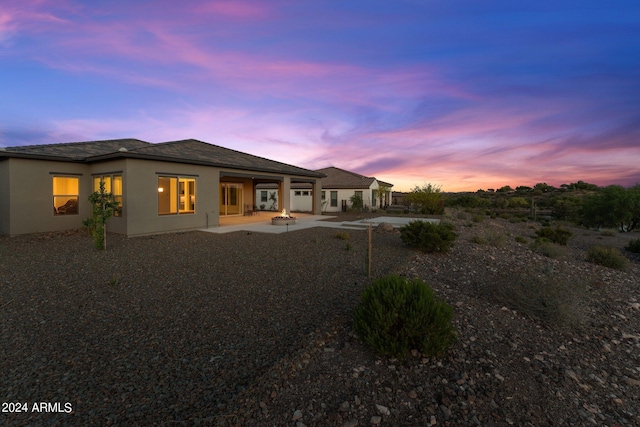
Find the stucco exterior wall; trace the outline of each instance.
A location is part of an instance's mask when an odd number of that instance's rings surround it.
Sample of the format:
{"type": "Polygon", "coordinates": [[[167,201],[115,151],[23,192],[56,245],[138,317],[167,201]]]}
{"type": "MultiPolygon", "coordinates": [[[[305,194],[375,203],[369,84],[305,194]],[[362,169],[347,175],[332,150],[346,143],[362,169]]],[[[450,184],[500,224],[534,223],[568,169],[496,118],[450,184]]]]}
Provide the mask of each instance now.
{"type": "MultiPolygon", "coordinates": [[[[220,181],[241,183],[243,190],[243,207],[257,205],[255,185],[250,172],[225,170],[235,176],[224,175],[222,169],[209,166],[130,158],[126,158],[90,163],[59,162],[46,160],[8,158],[0,161],[0,233],[13,235],[27,233],[57,231],[80,228],[83,221],[91,216],[91,207],[87,198],[93,191],[93,177],[107,175],[122,175],[122,196],[123,208],[121,217],[112,217],[107,224],[107,231],[132,236],[137,236],[177,231],[184,231],[219,226],[220,206],[220,181]],[[161,215],[158,211],[158,180],[160,176],[195,178],[195,213],[161,215]],[[78,213],[71,215],[54,215],[53,198],[53,179],[56,175],[78,177],[78,213]]],[[[280,200],[290,211],[290,177],[279,174],[263,174],[262,178],[273,176],[275,181],[280,180],[283,189],[288,195],[280,200]]]]}
{"type": "Polygon", "coordinates": [[[10,166],[10,159],[6,159],[1,161],[0,162],[0,234],[10,234],[10,212],[9,208],[10,204],[10,188],[9,184],[10,180],[9,170],[10,166]]]}
{"type": "Polygon", "coordinates": [[[352,204],[350,198],[354,195],[356,191],[362,191],[363,202],[364,206],[370,207],[372,206],[373,196],[371,189],[340,189],[336,190],[328,189],[322,189],[325,193],[325,198],[326,204],[324,205],[323,212],[340,212],[342,209],[342,201],[346,199],[347,207],[350,208],[352,204]],[[337,206],[331,206],[331,191],[337,191],[337,206]]]}
{"type": "Polygon", "coordinates": [[[12,158],[1,163],[8,163],[8,186],[9,202],[8,211],[9,225],[4,227],[3,232],[8,228],[7,234],[13,235],[26,233],[55,231],[78,228],[82,227],[82,221],[90,216],[90,207],[87,199],[91,191],[91,185],[90,166],[85,164],[12,158]],[[79,178],[78,214],[70,215],[54,215],[53,206],[53,176],[71,176],[79,178]]]}
{"type": "Polygon", "coordinates": [[[212,221],[218,222],[211,217],[218,214],[218,204],[219,170],[213,167],[167,162],[133,159],[126,159],[126,181],[123,176],[123,205],[125,205],[123,216],[127,222],[127,235],[135,236],[161,233],[171,231],[183,231],[203,228],[207,227],[207,212],[209,217],[210,225],[212,221]],[[161,176],[189,177],[196,179],[195,190],[195,213],[160,215],[158,211],[158,178],[161,176]]]}

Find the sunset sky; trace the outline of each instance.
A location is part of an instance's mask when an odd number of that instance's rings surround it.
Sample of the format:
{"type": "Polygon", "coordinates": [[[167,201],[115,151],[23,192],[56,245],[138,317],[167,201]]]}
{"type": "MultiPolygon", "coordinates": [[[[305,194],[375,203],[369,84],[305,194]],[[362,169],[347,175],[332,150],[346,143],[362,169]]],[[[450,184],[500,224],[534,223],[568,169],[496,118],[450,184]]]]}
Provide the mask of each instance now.
{"type": "Polygon", "coordinates": [[[165,0],[1,0],[0,5],[0,146],[7,146],[127,138],[158,142],[191,138],[311,169],[335,166],[392,183],[399,192],[430,182],[448,192],[547,183],[554,185],[582,180],[600,185],[614,184],[631,185],[640,182],[640,0],[567,1],[460,0],[270,0],[266,1],[165,0]]]}

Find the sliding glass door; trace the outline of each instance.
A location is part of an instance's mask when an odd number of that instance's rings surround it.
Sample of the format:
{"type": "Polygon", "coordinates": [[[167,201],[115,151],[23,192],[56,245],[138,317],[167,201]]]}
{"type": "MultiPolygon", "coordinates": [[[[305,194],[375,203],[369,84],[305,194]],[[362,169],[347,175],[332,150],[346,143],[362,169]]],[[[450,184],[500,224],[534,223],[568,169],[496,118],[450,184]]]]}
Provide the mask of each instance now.
{"type": "Polygon", "coordinates": [[[220,215],[226,216],[227,215],[240,215],[243,213],[242,204],[243,195],[242,186],[244,185],[237,183],[221,183],[220,194],[220,215]]]}

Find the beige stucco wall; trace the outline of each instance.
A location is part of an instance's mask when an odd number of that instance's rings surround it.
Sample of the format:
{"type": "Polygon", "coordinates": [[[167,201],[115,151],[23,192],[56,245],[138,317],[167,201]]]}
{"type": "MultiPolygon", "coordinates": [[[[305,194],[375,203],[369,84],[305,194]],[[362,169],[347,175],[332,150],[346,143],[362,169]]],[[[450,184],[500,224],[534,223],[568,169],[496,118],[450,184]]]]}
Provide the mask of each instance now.
{"type": "Polygon", "coordinates": [[[10,216],[9,204],[10,199],[9,175],[10,159],[0,160],[0,234],[10,234],[10,216]]]}
{"type": "MultiPolygon", "coordinates": [[[[237,173],[245,176],[223,176],[222,181],[243,183],[243,205],[255,206],[255,188],[249,172],[219,169],[214,167],[127,158],[89,164],[13,158],[0,160],[0,232],[11,235],[28,233],[67,230],[82,227],[82,221],[92,215],[88,199],[92,191],[93,177],[97,175],[108,175],[121,174],[123,178],[123,217],[112,217],[107,224],[107,231],[134,236],[219,226],[221,172],[237,173]],[[195,214],[158,215],[158,176],[194,177],[196,181],[196,197],[195,214]],[[65,175],[79,177],[79,207],[77,215],[53,216],[53,177],[65,175]]],[[[282,180],[287,195],[282,200],[289,211],[290,178],[277,174],[261,174],[282,180]]],[[[320,201],[315,206],[319,212],[320,201]]],[[[319,190],[315,193],[319,199],[319,190]]]]}
{"type": "Polygon", "coordinates": [[[91,187],[90,166],[85,164],[79,164],[68,162],[59,162],[11,158],[1,163],[9,162],[9,227],[8,234],[12,235],[37,232],[44,232],[80,228],[83,220],[90,216],[90,207],[87,198],[90,193],[91,187]],[[64,215],[54,216],[53,211],[53,176],[74,176],[79,178],[79,190],[78,215],[64,215]]]}
{"type": "Polygon", "coordinates": [[[123,216],[127,222],[127,234],[131,236],[160,233],[169,231],[192,230],[207,227],[207,213],[209,218],[209,226],[217,224],[218,205],[219,191],[219,170],[213,167],[134,159],[127,159],[126,177],[123,181],[123,216]],[[158,176],[194,177],[196,181],[196,197],[195,214],[163,215],[158,214],[158,176]]]}

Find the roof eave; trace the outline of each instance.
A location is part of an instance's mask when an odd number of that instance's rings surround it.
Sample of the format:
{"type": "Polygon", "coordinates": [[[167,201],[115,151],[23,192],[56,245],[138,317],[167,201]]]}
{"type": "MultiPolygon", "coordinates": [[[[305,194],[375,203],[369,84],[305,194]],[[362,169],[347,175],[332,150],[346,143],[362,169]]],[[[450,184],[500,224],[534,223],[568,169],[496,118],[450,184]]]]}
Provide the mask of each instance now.
{"type": "Polygon", "coordinates": [[[61,161],[68,162],[82,162],[85,160],[81,159],[67,157],[50,155],[25,153],[6,151],[0,151],[0,158],[17,158],[39,160],[61,161]]]}
{"type": "Polygon", "coordinates": [[[295,173],[283,171],[276,171],[265,168],[255,167],[249,167],[237,165],[232,165],[208,161],[187,159],[180,159],[172,157],[135,153],[134,152],[117,152],[104,155],[88,157],[85,162],[95,162],[115,159],[120,158],[133,158],[137,159],[163,161],[167,162],[209,166],[214,167],[247,171],[253,171],[265,173],[282,174],[286,175],[303,176],[315,178],[322,178],[327,176],[319,172],[303,170],[295,173]]]}

